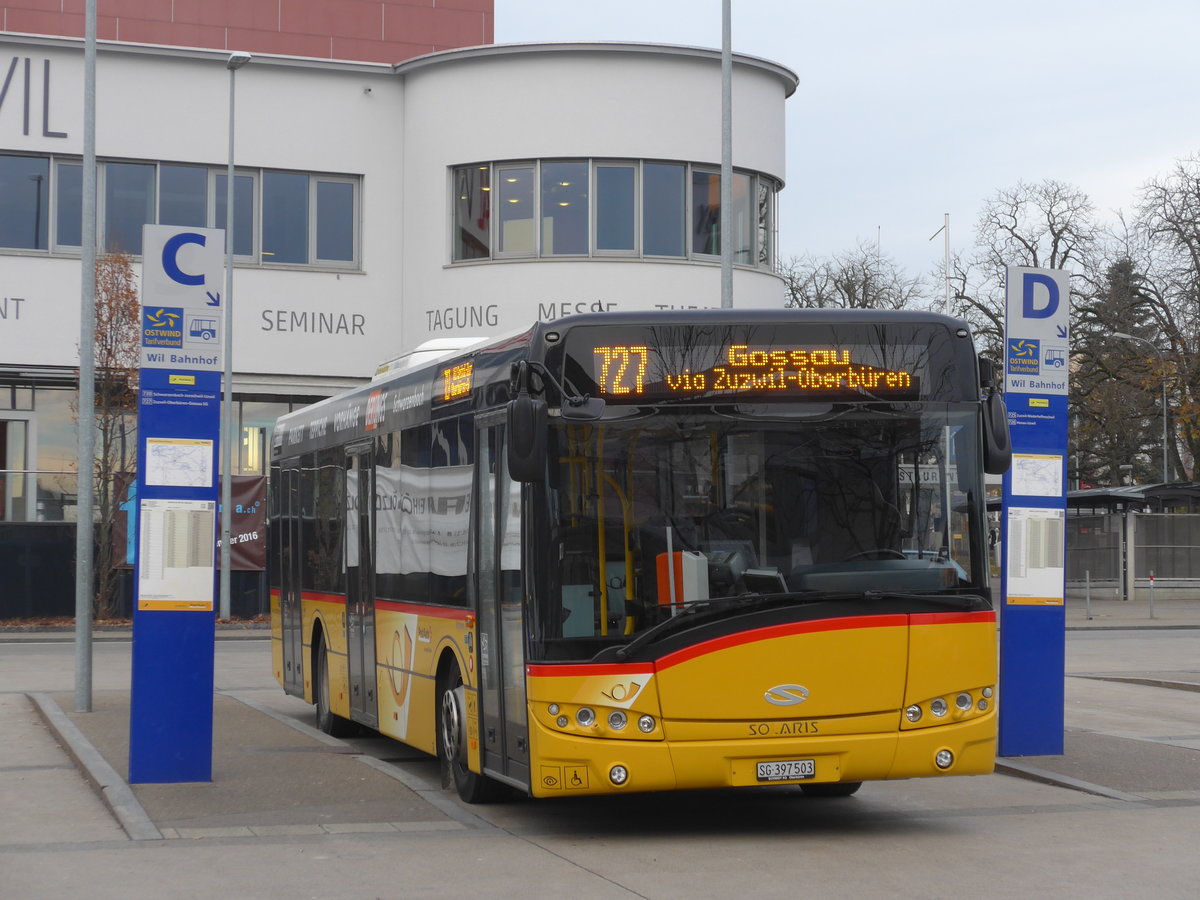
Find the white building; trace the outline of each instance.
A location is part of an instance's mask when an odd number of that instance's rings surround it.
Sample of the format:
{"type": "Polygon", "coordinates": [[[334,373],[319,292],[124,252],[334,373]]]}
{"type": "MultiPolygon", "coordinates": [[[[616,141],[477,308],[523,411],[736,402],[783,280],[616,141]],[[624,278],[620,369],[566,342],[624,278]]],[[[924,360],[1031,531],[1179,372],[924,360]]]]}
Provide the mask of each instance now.
{"type": "MultiPolygon", "coordinates": [[[[497,334],[530,322],[587,310],[719,306],[720,55],[716,51],[676,46],[574,43],[470,47],[416,57],[396,65],[259,55],[236,75],[234,389],[241,429],[239,472],[262,472],[269,426],[277,414],[370,376],[379,363],[434,338],[497,334]]],[[[76,464],[70,385],[78,366],[83,50],[78,39],[0,34],[0,433],[4,521],[71,520],[76,464]]],[[[229,86],[228,51],[101,43],[97,68],[98,217],[100,246],[139,254],[143,223],[224,227],[229,86]]],[[[784,287],[775,272],[776,196],[784,182],[784,106],[798,82],[793,72],[768,61],[738,55],[734,67],[734,306],[782,306],[784,287]]]]}

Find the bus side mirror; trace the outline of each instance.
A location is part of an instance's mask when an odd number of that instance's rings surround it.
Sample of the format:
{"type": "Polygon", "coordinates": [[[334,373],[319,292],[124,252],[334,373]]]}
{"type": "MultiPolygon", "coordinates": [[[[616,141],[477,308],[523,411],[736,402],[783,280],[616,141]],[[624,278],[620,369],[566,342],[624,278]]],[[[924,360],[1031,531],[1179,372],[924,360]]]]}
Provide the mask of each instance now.
{"type": "Polygon", "coordinates": [[[517,482],[541,481],[545,473],[547,462],[547,436],[548,426],[547,405],[545,401],[523,392],[508,403],[507,413],[506,446],[507,467],[510,477],[517,482]]]}
{"type": "Polygon", "coordinates": [[[992,360],[981,356],[978,360],[978,367],[981,387],[986,390],[992,387],[995,382],[995,365],[992,360]]]}
{"type": "Polygon", "coordinates": [[[1007,409],[1000,392],[991,392],[985,400],[983,408],[984,470],[987,474],[998,475],[1008,472],[1012,459],[1012,448],[1007,409]]]}

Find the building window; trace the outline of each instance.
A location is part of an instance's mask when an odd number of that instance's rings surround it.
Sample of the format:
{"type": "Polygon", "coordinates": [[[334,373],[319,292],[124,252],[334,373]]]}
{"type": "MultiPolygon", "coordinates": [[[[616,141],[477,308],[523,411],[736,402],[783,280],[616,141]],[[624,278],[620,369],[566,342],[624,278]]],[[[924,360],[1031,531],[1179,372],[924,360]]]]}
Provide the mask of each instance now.
{"type": "Polygon", "coordinates": [[[534,223],[535,217],[534,194],[534,166],[519,166],[501,167],[497,170],[499,189],[499,239],[496,246],[500,256],[527,256],[536,253],[534,223]]]}
{"type": "Polygon", "coordinates": [[[316,200],[316,257],[318,261],[336,263],[348,263],[354,261],[354,218],[355,214],[354,197],[354,185],[351,181],[315,178],[316,200]]]}
{"type": "Polygon", "coordinates": [[[159,167],[159,224],[198,227],[207,227],[208,171],[202,167],[169,165],[165,164],[159,167]]]}
{"type": "Polygon", "coordinates": [[[583,161],[547,162],[541,164],[541,252],[542,256],[587,255],[589,251],[589,214],[588,163],[583,161]]]}
{"type": "MultiPolygon", "coordinates": [[[[255,226],[254,221],[255,187],[255,179],[252,175],[238,174],[235,170],[234,181],[234,257],[250,258],[254,256],[255,226]]],[[[213,228],[226,229],[226,210],[228,195],[228,178],[227,173],[217,173],[214,179],[214,193],[213,204],[215,211],[213,228]]]]}
{"type": "Polygon", "coordinates": [[[732,184],[732,205],[733,261],[737,264],[750,266],[754,264],[753,242],[755,234],[751,189],[751,177],[742,173],[733,173],[732,184]]]}
{"type": "Polygon", "coordinates": [[[264,172],[263,177],[263,215],[262,256],[264,262],[303,264],[308,263],[309,197],[308,176],[296,173],[276,172],[264,172]]]}
{"type": "Polygon", "coordinates": [[[692,188],[691,215],[692,231],[691,235],[693,253],[705,255],[719,255],[721,251],[720,244],[720,174],[694,171],[692,177],[692,188]]]}
{"type": "Polygon", "coordinates": [[[757,230],[756,245],[758,253],[757,264],[761,267],[772,268],[775,257],[774,246],[775,231],[774,226],[774,205],[775,193],[764,180],[759,179],[757,183],[756,214],[756,224],[757,230]]]}
{"type": "Polygon", "coordinates": [[[599,164],[596,168],[596,249],[598,253],[632,253],[636,248],[635,168],[631,165],[617,165],[599,164]]]}
{"type": "Polygon", "coordinates": [[[49,159],[42,157],[0,156],[0,209],[5,211],[0,217],[0,246],[29,250],[47,250],[49,214],[49,159]]]}
{"type": "Polygon", "coordinates": [[[646,163],[643,168],[643,252],[650,256],[682,257],[686,255],[684,224],[684,214],[686,203],[685,180],[685,166],[679,164],[661,163],[646,163]]]}
{"type": "Polygon", "coordinates": [[[153,165],[125,163],[109,163],[104,166],[103,213],[104,232],[103,245],[110,251],[118,251],[140,256],[142,249],[142,225],[155,220],[155,169],[153,165]]]}
{"type": "Polygon", "coordinates": [[[56,247],[78,248],[81,246],[82,205],[82,166],[77,163],[58,162],[55,167],[56,181],[56,247]]]}
{"type": "MultiPolygon", "coordinates": [[[[237,410],[240,417],[240,438],[234,472],[240,475],[266,475],[266,461],[269,457],[270,440],[276,420],[292,408],[292,404],[285,402],[255,401],[241,401],[237,410]]],[[[294,407],[299,408],[304,404],[296,403],[294,407]]]]}
{"type": "MultiPolygon", "coordinates": [[[[360,241],[359,215],[361,181],[358,177],[263,170],[240,170],[234,177],[234,254],[244,264],[278,264],[346,268],[358,267],[360,241]]],[[[223,228],[226,224],[226,168],[160,162],[102,161],[97,164],[99,216],[98,247],[140,255],[144,224],[223,228]]],[[[0,250],[54,250],[77,253],[81,245],[82,167],[77,159],[0,154],[0,250]]]]}
{"type": "MultiPolygon", "coordinates": [[[[536,162],[477,164],[451,169],[452,215],[451,259],[454,263],[518,257],[607,256],[690,258],[709,260],[720,255],[720,173],[678,161],[544,160],[536,162]],[[490,214],[494,185],[499,212],[494,222],[490,214]]],[[[778,182],[764,175],[735,171],[732,186],[732,234],[734,261],[737,265],[771,268],[774,258],[774,211],[778,182]]]]}
{"type": "Polygon", "coordinates": [[[491,166],[484,165],[463,167],[454,171],[454,243],[452,257],[455,262],[489,258],[491,254],[490,233],[491,166]]]}

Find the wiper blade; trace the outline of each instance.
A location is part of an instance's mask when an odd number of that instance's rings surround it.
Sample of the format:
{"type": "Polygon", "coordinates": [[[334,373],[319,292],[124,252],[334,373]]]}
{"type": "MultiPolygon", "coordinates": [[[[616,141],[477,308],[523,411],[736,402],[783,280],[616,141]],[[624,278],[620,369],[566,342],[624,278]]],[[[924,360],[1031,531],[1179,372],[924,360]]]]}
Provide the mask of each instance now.
{"type": "Polygon", "coordinates": [[[990,608],[989,603],[983,598],[977,595],[961,594],[949,594],[921,593],[886,591],[864,591],[859,594],[864,600],[913,600],[960,609],[973,609],[982,610],[990,608]]]}

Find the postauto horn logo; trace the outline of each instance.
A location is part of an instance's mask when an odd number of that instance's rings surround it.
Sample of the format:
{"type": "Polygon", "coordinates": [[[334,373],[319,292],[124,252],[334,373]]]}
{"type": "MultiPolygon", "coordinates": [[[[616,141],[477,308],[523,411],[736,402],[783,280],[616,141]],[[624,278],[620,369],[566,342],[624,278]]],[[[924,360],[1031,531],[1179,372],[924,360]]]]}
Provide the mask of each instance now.
{"type": "Polygon", "coordinates": [[[147,347],[170,347],[181,348],[183,344],[183,308],[165,307],[143,309],[142,332],[142,346],[147,347]]]}
{"type": "Polygon", "coordinates": [[[810,693],[806,687],[795,684],[783,684],[772,687],[765,692],[764,698],[767,702],[777,706],[795,706],[807,700],[810,693]]]}

